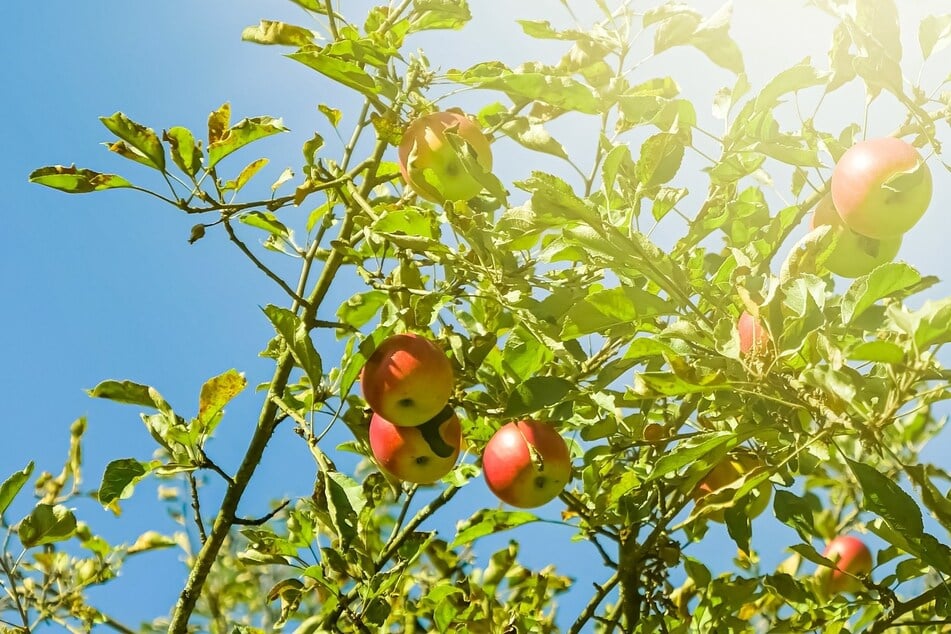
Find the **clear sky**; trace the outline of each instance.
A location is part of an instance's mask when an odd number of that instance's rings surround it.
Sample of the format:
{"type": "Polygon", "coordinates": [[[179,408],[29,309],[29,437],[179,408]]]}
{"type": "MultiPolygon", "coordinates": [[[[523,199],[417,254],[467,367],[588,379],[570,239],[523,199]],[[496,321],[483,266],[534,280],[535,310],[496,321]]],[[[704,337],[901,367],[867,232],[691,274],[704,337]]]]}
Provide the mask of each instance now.
{"type": "MultiPolygon", "coordinates": [[[[234,120],[255,115],[281,116],[292,132],[257,143],[228,164],[233,170],[261,155],[272,160],[259,179],[270,184],[285,167],[300,167],[300,145],[319,128],[331,146],[335,140],[315,106],[323,102],[345,110],[343,130],[353,121],[355,100],[313,72],[281,56],[282,50],[241,42],[239,33],[262,18],[281,19],[317,28],[298,7],[284,0],[170,0],[153,4],[102,0],[93,4],[16,2],[4,7],[9,27],[0,43],[0,82],[6,96],[0,103],[6,149],[0,156],[5,240],[0,291],[6,309],[0,315],[4,452],[0,453],[0,479],[35,458],[39,470],[58,471],[67,447],[69,424],[80,415],[88,416],[85,485],[95,489],[107,461],[122,457],[149,458],[154,446],[134,408],[90,399],[82,391],[109,377],[154,384],[175,408],[193,414],[202,381],[232,367],[247,373],[250,386],[270,379],[271,362],[257,356],[273,332],[258,307],[285,299],[218,231],[192,246],[186,242],[194,219],[141,194],[123,191],[73,197],[26,182],[35,166],[63,163],[118,173],[149,184],[148,170],[112,155],[99,143],[112,139],[97,118],[119,110],[157,130],[183,124],[202,135],[208,113],[229,100],[234,120]]],[[[501,59],[512,64],[535,57],[556,61],[562,49],[550,43],[530,44],[514,22],[515,18],[565,20],[559,1],[474,0],[475,22],[460,34],[421,35],[409,46],[424,48],[435,66],[462,68],[478,60],[501,59]]],[[[778,71],[811,54],[823,68],[829,23],[797,1],[738,0],[733,34],[741,42],[754,91],[778,71]]],[[[185,569],[164,551],[131,562],[119,580],[95,595],[97,604],[129,624],[168,612],[183,582],[185,569]]],[[[592,547],[569,543],[570,529],[546,525],[532,525],[476,545],[482,557],[515,538],[522,542],[525,563],[536,568],[554,562],[562,572],[579,578],[578,588],[563,605],[563,617],[576,614],[593,581],[606,577],[592,547]]],[[[241,509],[245,515],[261,515],[270,499],[308,494],[313,483],[314,463],[288,426],[278,431],[241,509]]],[[[928,273],[948,278],[947,243],[951,178],[933,161],[937,193],[930,212],[906,238],[899,257],[928,273]]],[[[720,126],[709,117],[712,92],[734,80],[693,50],[675,50],[645,64],[637,79],[674,75],[708,127],[720,126]]],[[[146,528],[174,531],[149,484],[124,505],[125,515],[118,521],[92,501],[80,505],[80,516],[113,541],[131,541],[146,528]]],[[[260,398],[250,389],[231,405],[211,452],[227,468],[237,464],[254,422],[260,398]]],[[[505,140],[496,149],[497,171],[507,182],[534,169],[566,170],[556,162],[526,156],[505,140]]],[[[819,124],[836,130],[862,119],[863,93],[857,85],[835,95],[819,124]]],[[[451,538],[454,524],[480,507],[497,504],[477,481],[432,526],[451,538]]],[[[723,528],[713,525],[703,543],[690,545],[688,552],[724,571],[734,550],[723,528]]],[[[584,156],[592,156],[592,139],[569,121],[551,126],[558,139],[584,156]]],[[[897,110],[884,98],[872,107],[870,135],[886,134],[902,122],[897,110]]],[[[758,521],[753,547],[795,542],[793,531],[758,521]]],[[[678,181],[698,194],[704,191],[698,157],[687,161],[678,181]]],[[[905,25],[906,73],[917,74],[916,19],[905,25]]],[[[943,77],[951,64],[948,50],[927,65],[925,78],[943,77]]],[[[466,94],[444,104],[478,106],[499,99],[496,95],[466,94]]],[[[916,15],[939,11],[943,2],[898,2],[916,15]]],[[[926,453],[945,467],[946,437],[926,453]]],[[[654,236],[663,245],[678,229],[662,226],[654,236]]],[[[367,2],[346,1],[348,15],[356,17],[367,2]]],[[[946,297],[951,289],[944,281],[928,295],[946,297]]],[[[301,220],[310,208],[286,212],[293,223],[301,220]]],[[[720,2],[692,2],[709,14],[720,2]]],[[[553,504],[540,512],[557,519],[560,509],[553,504]]],[[[784,555],[776,550],[763,556],[774,563],[784,555]]],[[[340,302],[354,287],[337,289],[340,302]]],[[[292,263],[272,262],[290,273],[292,263]]]]}

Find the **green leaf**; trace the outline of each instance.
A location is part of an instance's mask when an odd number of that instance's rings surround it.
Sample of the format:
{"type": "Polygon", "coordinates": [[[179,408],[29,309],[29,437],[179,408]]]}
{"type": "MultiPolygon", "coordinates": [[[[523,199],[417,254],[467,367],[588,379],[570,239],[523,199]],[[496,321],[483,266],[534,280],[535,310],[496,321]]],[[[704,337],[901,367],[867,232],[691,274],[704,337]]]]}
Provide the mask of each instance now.
{"type": "Polygon", "coordinates": [[[32,473],[34,468],[34,462],[31,460],[23,470],[15,472],[4,481],[0,488],[0,518],[2,516],[24,485],[32,473]]]}
{"type": "Polygon", "coordinates": [[[107,399],[121,403],[137,405],[153,408],[157,407],[153,395],[153,390],[148,386],[129,381],[105,380],[86,392],[90,397],[107,399]]]}
{"type": "Polygon", "coordinates": [[[825,74],[819,72],[809,61],[809,57],[798,64],[781,72],[768,82],[756,97],[755,104],[755,110],[770,110],[777,104],[782,96],[808,88],[820,85],[825,81],[825,74]]]}
{"type": "Polygon", "coordinates": [[[340,321],[357,329],[363,326],[373,318],[387,301],[389,295],[384,291],[375,290],[352,295],[339,307],[336,314],[340,321]]]}
{"type": "Polygon", "coordinates": [[[343,474],[335,471],[329,473],[322,471],[328,493],[327,498],[328,508],[344,547],[352,541],[357,535],[359,512],[363,509],[365,502],[362,496],[362,486],[343,474]]]}
{"type": "Polygon", "coordinates": [[[604,333],[617,327],[635,332],[640,321],[662,314],[670,314],[674,309],[670,302],[654,294],[639,288],[630,286],[624,286],[595,292],[582,301],[572,306],[565,317],[561,335],[562,340],[572,339],[589,333],[604,333]]]}
{"type": "Polygon", "coordinates": [[[600,112],[601,104],[594,91],[589,87],[569,77],[554,75],[542,72],[512,70],[500,62],[494,61],[477,64],[464,71],[451,70],[446,73],[446,77],[451,81],[479,88],[496,90],[506,93],[513,101],[520,102],[526,100],[542,102],[561,109],[577,111],[588,114],[596,114],[600,112]]]}
{"type": "Polygon", "coordinates": [[[246,27],[242,32],[241,39],[245,41],[266,45],[279,45],[301,47],[313,44],[315,34],[310,30],[303,27],[277,21],[261,20],[259,25],[246,27]]]}
{"type": "Polygon", "coordinates": [[[514,528],[532,522],[539,521],[538,517],[531,513],[523,511],[506,511],[495,509],[481,509],[468,519],[458,523],[456,535],[449,548],[454,548],[471,543],[479,538],[514,528]]]}
{"type": "Polygon", "coordinates": [[[410,32],[416,32],[425,30],[448,29],[459,30],[472,19],[467,0],[414,0],[412,11],[409,16],[410,32]]]}
{"type": "Polygon", "coordinates": [[[951,298],[935,301],[928,300],[915,315],[918,319],[914,329],[914,341],[920,349],[928,346],[941,344],[951,341],[951,298]]]}
{"type": "Polygon", "coordinates": [[[38,504],[29,515],[20,522],[17,528],[18,535],[22,545],[26,548],[63,541],[70,538],[75,532],[77,523],[72,511],[61,505],[38,504]]]}
{"type": "Polygon", "coordinates": [[[269,163],[268,158],[260,158],[248,164],[239,174],[235,180],[226,182],[222,189],[236,193],[242,189],[259,171],[269,163]]]}
{"type": "Polygon", "coordinates": [[[539,376],[531,378],[517,386],[510,394],[504,412],[504,416],[513,417],[536,411],[560,402],[575,385],[563,378],[550,376],[539,376]]]}
{"type": "Polygon", "coordinates": [[[663,455],[654,463],[653,468],[646,478],[645,483],[653,481],[682,468],[689,464],[698,464],[699,470],[705,473],[721,460],[730,449],[744,440],[732,432],[709,432],[699,433],[680,443],[663,455]]]}
{"type": "Polygon", "coordinates": [[[380,89],[373,77],[357,64],[343,59],[332,57],[318,50],[307,49],[290,54],[287,56],[317,71],[335,81],[368,96],[376,95],[380,89]]]}
{"type": "Polygon", "coordinates": [[[274,236],[283,238],[289,236],[289,230],[284,224],[280,222],[274,214],[270,212],[252,211],[240,216],[239,219],[243,224],[264,230],[274,236]]]}
{"type": "Polygon", "coordinates": [[[100,121],[113,133],[136,150],[146,159],[143,163],[161,171],[165,171],[165,154],[163,145],[155,131],[133,121],[119,111],[109,117],[100,117],[100,121]]]}
{"type": "Polygon", "coordinates": [[[925,59],[929,58],[932,54],[946,48],[951,42],[951,14],[943,15],[926,15],[922,20],[919,26],[919,42],[923,57],[925,59]]]}
{"type": "Polygon", "coordinates": [[[927,532],[916,536],[906,534],[883,519],[876,519],[866,524],[871,531],[886,542],[918,558],[923,562],[933,567],[938,571],[946,575],[951,574],[951,549],[927,532]]]}
{"type": "Polygon", "coordinates": [[[132,183],[118,175],[101,173],[82,168],[77,168],[73,165],[69,166],[56,165],[39,168],[29,174],[29,181],[69,193],[87,193],[109,189],[132,187],[132,183]]]}
{"type": "Polygon", "coordinates": [[[635,173],[638,179],[645,187],[652,188],[666,183],[674,178],[682,163],[685,150],[684,145],[680,137],[675,134],[665,132],[649,137],[641,146],[641,152],[635,168],[635,173]]]}
{"type": "Polygon", "coordinates": [[[859,278],[854,281],[843,297],[841,311],[843,322],[847,324],[852,322],[865,311],[881,299],[903,290],[920,282],[922,277],[916,270],[907,264],[891,262],[878,267],[867,275],[859,278]]]}
{"type": "Polygon", "coordinates": [[[321,384],[322,376],[322,364],[321,359],[315,348],[307,327],[293,311],[268,304],[263,310],[276,330],[287,343],[296,362],[304,371],[314,389],[321,384]]]}
{"type": "Polygon", "coordinates": [[[175,163],[182,171],[190,176],[195,176],[201,166],[202,158],[202,151],[197,145],[191,131],[183,127],[173,127],[163,133],[163,138],[169,145],[172,158],[175,163]]]}
{"type": "Polygon", "coordinates": [[[730,384],[718,373],[712,373],[697,380],[688,380],[672,372],[653,371],[636,373],[633,391],[640,398],[655,398],[661,396],[678,396],[696,393],[705,393],[723,389],[729,389],[730,384]]]}
{"type": "Polygon", "coordinates": [[[530,122],[527,117],[517,117],[503,124],[501,131],[521,145],[531,150],[567,159],[568,155],[562,144],[552,137],[542,124],[530,122]]]}
{"type": "Polygon", "coordinates": [[[208,169],[212,168],[222,159],[233,152],[250,143],[287,130],[283,125],[282,120],[266,116],[261,117],[247,118],[223,132],[218,139],[208,144],[208,169]]]}
{"type": "Polygon", "coordinates": [[[862,490],[862,508],[880,516],[893,528],[911,539],[916,539],[923,534],[924,529],[921,511],[914,499],[907,493],[892,479],[870,466],[847,459],[849,467],[858,480],[862,490]]]}
{"type": "Polygon", "coordinates": [[[742,55],[737,45],[728,35],[729,23],[732,13],[732,2],[727,2],[722,8],[705,20],[696,11],[680,5],[666,5],[645,14],[644,22],[645,26],[660,21],[660,25],[655,33],[654,50],[656,54],[675,46],[691,45],[704,53],[715,64],[739,74],[744,71],[742,55]]]}
{"type": "Polygon", "coordinates": [[[221,417],[225,406],[246,387],[247,381],[243,373],[231,369],[206,381],[201,388],[199,398],[198,429],[203,434],[208,434],[213,431],[221,417]]]}
{"type": "Polygon", "coordinates": [[[879,340],[875,341],[864,342],[851,349],[848,353],[848,359],[858,361],[868,361],[895,364],[901,364],[905,358],[905,352],[902,347],[892,342],[879,340]]]}
{"type": "Polygon", "coordinates": [[[790,492],[780,489],[775,492],[773,507],[776,516],[779,521],[795,529],[803,539],[808,542],[817,534],[814,522],[814,513],[821,510],[821,505],[815,495],[807,492],[806,497],[800,497],[790,492]]]}
{"type": "Polygon", "coordinates": [[[142,463],[132,458],[111,461],[105,469],[98,493],[98,500],[105,508],[118,499],[126,499],[132,495],[134,485],[151,472],[153,467],[147,463],[142,463]]]}

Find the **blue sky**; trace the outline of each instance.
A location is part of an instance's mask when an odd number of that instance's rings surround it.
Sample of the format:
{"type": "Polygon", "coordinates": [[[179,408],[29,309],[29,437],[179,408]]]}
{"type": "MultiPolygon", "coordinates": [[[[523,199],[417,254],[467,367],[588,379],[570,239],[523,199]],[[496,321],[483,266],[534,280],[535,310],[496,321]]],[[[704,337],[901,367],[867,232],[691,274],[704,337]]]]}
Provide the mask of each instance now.
{"type": "MultiPolygon", "coordinates": [[[[308,69],[281,56],[282,50],[241,42],[240,31],[262,18],[281,19],[317,28],[298,7],[284,0],[219,0],[140,3],[101,0],[92,8],[82,3],[15,3],[5,8],[10,27],[1,43],[0,85],[7,86],[0,108],[7,147],[0,160],[7,238],[2,253],[0,350],[4,350],[2,396],[5,439],[11,449],[0,454],[0,478],[36,458],[39,470],[58,471],[67,447],[69,424],[80,415],[88,416],[85,485],[94,489],[108,460],[125,457],[148,458],[154,448],[134,408],[89,399],[83,392],[105,378],[130,379],[155,385],[175,408],[194,413],[199,386],[206,379],[232,367],[247,373],[251,385],[270,379],[271,363],[256,356],[273,332],[258,307],[285,299],[218,231],[193,246],[186,241],[194,219],[134,191],[70,196],[27,183],[27,174],[37,166],[61,163],[120,173],[148,185],[147,170],[111,155],[100,143],[112,139],[97,118],[119,110],[158,130],[181,124],[202,134],[208,113],[229,100],[234,119],[265,114],[283,118],[291,132],[259,143],[226,164],[235,170],[260,155],[272,159],[259,181],[270,184],[284,168],[300,165],[300,145],[319,129],[332,147],[336,141],[314,106],[323,102],[344,110],[344,131],[353,117],[354,99],[308,69]]],[[[447,69],[497,57],[512,64],[538,56],[554,62],[562,49],[547,43],[528,46],[514,18],[564,20],[559,1],[473,1],[476,20],[461,34],[419,35],[409,48],[423,47],[433,63],[447,69]]],[[[790,14],[777,15],[776,3],[738,0],[733,34],[740,40],[754,88],[810,53],[823,66],[828,23],[796,2],[785,3],[790,14]],[[803,14],[815,19],[796,24],[803,14]]],[[[134,560],[98,602],[122,621],[136,623],[168,612],[186,572],[167,552],[134,560]]],[[[563,608],[573,615],[602,571],[593,548],[568,542],[571,530],[555,526],[532,525],[477,546],[483,556],[515,537],[522,542],[525,563],[544,567],[557,549],[559,569],[580,579],[578,590],[563,608]]],[[[270,499],[308,494],[313,480],[313,461],[288,426],[275,436],[241,512],[260,515],[270,499]]],[[[932,161],[937,193],[930,212],[906,238],[899,257],[928,273],[948,278],[947,245],[951,180],[941,166],[932,161]]],[[[708,125],[712,92],[733,79],[692,50],[675,50],[645,64],[637,78],[674,75],[708,125]]],[[[129,541],[154,524],[173,530],[148,485],[124,505],[125,515],[118,521],[92,502],[80,506],[84,518],[113,541],[129,541]]],[[[253,425],[260,399],[250,389],[231,406],[212,451],[225,468],[236,465],[253,425]]],[[[862,119],[863,92],[856,84],[835,94],[819,123],[835,130],[862,119]]],[[[504,140],[496,146],[496,170],[506,181],[521,178],[530,168],[565,172],[557,162],[526,157],[504,140]]],[[[478,481],[446,511],[439,530],[446,532],[480,506],[496,504],[478,481]]],[[[691,545],[689,552],[725,569],[734,550],[721,527],[713,526],[702,544],[691,545]]],[[[555,136],[582,156],[591,156],[592,138],[569,120],[552,126],[555,136]]],[[[872,106],[870,135],[885,134],[901,123],[899,112],[884,98],[872,106]]],[[[765,524],[753,544],[794,543],[792,531],[765,524]]],[[[910,76],[917,75],[916,20],[910,21],[905,45],[910,76]]],[[[948,71],[949,50],[925,66],[925,86],[948,71]]],[[[703,163],[689,157],[681,176],[684,185],[702,193],[703,181],[687,175],[703,163]]],[[[474,107],[496,99],[496,95],[466,94],[444,103],[474,107]]],[[[899,3],[919,14],[939,11],[941,2],[899,3]]],[[[653,236],[662,244],[674,238],[677,228],[662,226],[653,236]]],[[[939,463],[948,445],[944,438],[927,452],[939,463]]],[[[945,297],[951,290],[945,280],[928,295],[945,297]]],[[[358,288],[342,285],[330,306],[358,288]]],[[[347,1],[351,17],[370,3],[347,1]]],[[[292,223],[305,218],[307,208],[287,212],[292,223]]],[[[710,1],[694,3],[708,13],[720,5],[710,1]]],[[[542,512],[555,519],[560,511],[555,504],[542,512]]],[[[286,272],[293,263],[270,260],[286,272]]]]}

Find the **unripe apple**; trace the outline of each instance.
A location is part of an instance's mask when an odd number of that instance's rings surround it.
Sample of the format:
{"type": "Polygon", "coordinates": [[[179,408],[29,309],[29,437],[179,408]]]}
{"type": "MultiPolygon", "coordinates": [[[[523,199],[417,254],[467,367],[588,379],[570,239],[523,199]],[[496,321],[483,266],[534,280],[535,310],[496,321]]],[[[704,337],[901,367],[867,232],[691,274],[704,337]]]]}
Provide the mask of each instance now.
{"type": "Polygon", "coordinates": [[[836,245],[825,261],[824,266],[832,273],[848,278],[854,278],[868,273],[878,266],[894,259],[898,252],[903,238],[899,236],[877,240],[855,232],[845,225],[836,211],[831,196],[825,196],[817,206],[811,219],[810,229],[829,224],[837,235],[836,245]]]}
{"type": "Polygon", "coordinates": [[[424,423],[440,413],[446,405],[454,389],[454,371],[445,353],[430,340],[414,333],[405,333],[392,336],[383,341],[366,362],[361,372],[361,389],[364,397],[372,410],[388,421],[399,426],[416,426],[424,423]]]}
{"type": "Polygon", "coordinates": [[[885,137],[858,142],[845,152],[835,166],[831,179],[831,192],[835,208],[845,224],[858,233],[876,239],[890,238],[902,235],[918,222],[926,210],[932,198],[932,178],[930,170],[917,150],[907,142],[893,137],[885,137]]]}
{"type": "Polygon", "coordinates": [[[464,144],[460,152],[468,152],[485,172],[492,169],[492,155],[489,140],[475,123],[465,115],[454,111],[443,111],[421,116],[408,125],[405,131],[398,150],[399,166],[404,179],[420,197],[435,203],[441,204],[447,201],[469,200],[481,192],[482,184],[472,175],[456,149],[447,137],[447,132],[454,132],[464,144]]]}
{"type": "Polygon", "coordinates": [[[383,470],[399,480],[420,484],[430,484],[440,479],[452,469],[459,455],[461,443],[461,427],[458,417],[448,405],[440,414],[421,425],[413,427],[403,427],[395,425],[376,414],[372,416],[369,429],[369,440],[371,451],[383,470]]]}
{"type": "MultiPolygon", "coordinates": [[[[760,459],[752,454],[741,453],[728,456],[713,468],[694,490],[693,498],[699,508],[706,503],[707,496],[725,487],[733,485],[748,473],[762,465],[760,459]]],[[[772,491],[772,484],[768,481],[763,481],[747,495],[752,497],[747,509],[750,518],[754,518],[761,514],[768,506],[772,491]]],[[[706,514],[707,518],[720,523],[724,522],[725,509],[720,509],[706,514]]]]}
{"type": "Polygon", "coordinates": [[[868,575],[873,567],[872,554],[866,545],[858,538],[848,535],[838,536],[831,540],[823,552],[823,556],[837,564],[834,570],[822,565],[817,572],[827,591],[833,594],[843,592],[855,593],[864,588],[863,584],[851,575],[859,576],[868,575]]]}
{"type": "Polygon", "coordinates": [[[740,351],[742,355],[755,355],[764,353],[768,348],[770,342],[770,338],[769,334],[760,321],[749,313],[745,311],[739,316],[737,327],[740,340],[740,351]]]}
{"type": "Polygon", "coordinates": [[[519,508],[531,508],[543,505],[553,499],[563,490],[571,476],[571,461],[568,448],[564,440],[554,427],[545,423],[531,420],[507,423],[495,433],[486,445],[483,455],[483,473],[489,489],[502,501],[519,508]]]}

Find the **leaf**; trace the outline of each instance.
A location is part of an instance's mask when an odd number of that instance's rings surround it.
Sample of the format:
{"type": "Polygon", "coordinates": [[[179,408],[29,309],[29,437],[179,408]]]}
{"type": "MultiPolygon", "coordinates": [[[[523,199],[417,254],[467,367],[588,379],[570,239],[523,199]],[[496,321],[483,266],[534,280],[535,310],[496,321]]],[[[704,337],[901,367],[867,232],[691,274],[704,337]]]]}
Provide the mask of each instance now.
{"type": "Polygon", "coordinates": [[[848,351],[848,360],[863,361],[868,361],[895,364],[902,364],[905,358],[905,351],[901,346],[889,341],[869,341],[860,344],[848,351]]]}
{"type": "Polygon", "coordinates": [[[247,386],[247,381],[243,373],[231,369],[210,379],[203,384],[200,391],[199,400],[198,428],[202,434],[211,433],[215,427],[223,412],[225,405],[241,392],[247,386]]]}
{"type": "Polygon", "coordinates": [[[132,458],[111,461],[105,469],[98,493],[98,500],[104,507],[108,507],[115,501],[119,499],[126,499],[132,495],[134,485],[152,471],[152,465],[140,462],[132,458]]]}
{"type": "Polygon", "coordinates": [[[921,511],[914,499],[907,493],[892,479],[870,466],[847,459],[848,466],[859,481],[862,491],[862,508],[880,516],[893,528],[911,539],[916,539],[923,534],[924,529],[921,511]]]}
{"type": "Polygon", "coordinates": [[[504,416],[513,417],[536,411],[560,402],[574,386],[571,382],[560,377],[546,376],[539,376],[531,378],[517,386],[514,391],[510,393],[504,412],[504,416]]]}
{"type": "Polygon", "coordinates": [[[916,270],[907,264],[891,262],[878,267],[866,276],[861,277],[854,281],[843,297],[841,311],[843,322],[847,324],[852,322],[866,310],[880,300],[920,282],[922,277],[916,270]]]}
{"type": "Polygon", "coordinates": [[[922,20],[919,26],[919,42],[924,60],[928,58],[934,53],[944,49],[951,43],[951,13],[939,16],[935,15],[926,15],[922,20]]]}
{"type": "Polygon", "coordinates": [[[23,470],[15,472],[4,481],[0,488],[0,518],[2,516],[24,485],[32,473],[34,468],[34,462],[31,460],[23,470]]]}
{"type": "Polygon", "coordinates": [[[315,348],[307,327],[293,311],[268,304],[263,310],[276,330],[282,337],[289,347],[293,356],[299,367],[303,369],[314,389],[321,384],[322,376],[322,364],[321,359],[315,348]]]}
{"type": "Polygon", "coordinates": [[[221,160],[228,155],[246,145],[274,134],[287,131],[281,119],[265,116],[261,117],[246,118],[234,126],[224,131],[218,139],[208,144],[208,169],[212,168],[221,160]]]}
{"type": "Polygon", "coordinates": [[[78,194],[117,188],[132,187],[132,183],[118,175],[101,173],[87,169],[77,168],[73,165],[69,166],[56,165],[39,168],[29,174],[29,181],[69,193],[78,194]]]}
{"type": "Polygon", "coordinates": [[[133,121],[121,112],[117,112],[109,117],[100,117],[100,121],[114,134],[140,153],[146,159],[143,163],[161,171],[165,171],[165,154],[163,145],[155,131],[133,121]]]}
{"type": "Polygon", "coordinates": [[[148,386],[129,381],[106,380],[86,392],[89,396],[95,398],[103,398],[121,403],[138,405],[153,408],[157,407],[153,395],[153,390],[148,386]]]}
{"type": "Polygon", "coordinates": [[[661,11],[648,12],[644,19],[645,26],[659,20],[663,20],[655,33],[654,50],[656,54],[675,46],[691,45],[704,53],[714,63],[739,75],[744,71],[742,55],[738,47],[728,34],[729,24],[732,13],[732,2],[727,2],[716,12],[704,21],[696,11],[680,5],[661,7],[661,11]]]}
{"type": "Polygon", "coordinates": [[[539,521],[538,517],[531,513],[523,511],[506,511],[495,509],[481,509],[468,519],[457,524],[456,536],[450,545],[450,548],[455,548],[472,542],[482,537],[514,528],[532,522],[539,521]]]}
{"type": "Polygon", "coordinates": [[[416,32],[426,30],[448,29],[459,30],[472,19],[467,0],[415,0],[409,18],[410,25],[409,32],[416,32]]]}
{"type": "Polygon", "coordinates": [[[624,286],[593,293],[571,307],[565,317],[561,335],[562,341],[592,333],[604,333],[615,327],[627,328],[633,333],[637,328],[640,321],[662,314],[670,314],[675,310],[670,302],[654,294],[639,288],[628,286],[624,286]]]}
{"type": "Polygon", "coordinates": [[[916,557],[945,575],[951,574],[951,550],[929,533],[924,533],[916,537],[906,534],[883,519],[876,519],[865,525],[875,534],[888,543],[916,557]]]}
{"type": "Polygon", "coordinates": [[[239,191],[264,167],[270,162],[267,158],[260,158],[248,164],[239,174],[235,180],[226,182],[222,189],[231,191],[235,193],[239,191]]]}
{"type": "Polygon", "coordinates": [[[357,64],[343,59],[332,57],[318,50],[308,49],[287,55],[289,58],[299,62],[317,71],[336,82],[353,89],[367,96],[375,95],[380,92],[380,88],[372,76],[357,64]]]}
{"type": "Polygon", "coordinates": [[[281,237],[285,237],[289,236],[289,230],[284,224],[280,222],[274,214],[270,212],[252,211],[240,216],[239,219],[243,224],[264,230],[274,236],[281,237]]]}
{"type": "Polygon", "coordinates": [[[446,77],[451,81],[474,87],[502,91],[517,103],[526,100],[542,102],[561,109],[577,111],[588,114],[596,114],[600,112],[600,102],[593,90],[589,87],[571,78],[542,72],[512,70],[500,62],[495,61],[477,64],[464,71],[453,70],[447,71],[446,77]]]}
{"type": "Polygon", "coordinates": [[[282,22],[261,19],[259,25],[246,27],[242,32],[241,36],[242,40],[264,45],[279,45],[301,47],[313,44],[314,40],[314,32],[303,27],[282,22]]]}
{"type": "Polygon", "coordinates": [[[207,124],[208,130],[208,141],[209,145],[220,141],[226,133],[230,125],[231,115],[230,103],[226,102],[216,110],[210,113],[207,124]]]}
{"type": "Polygon", "coordinates": [[[744,440],[731,431],[699,433],[682,442],[660,457],[654,464],[644,483],[648,483],[680,469],[687,465],[702,462],[708,464],[710,468],[726,455],[727,451],[744,440]]]}
{"type": "Polygon", "coordinates": [[[127,554],[133,554],[171,547],[175,546],[177,543],[173,538],[163,535],[153,530],[149,530],[139,536],[133,544],[126,550],[127,554]]]}
{"type": "Polygon", "coordinates": [[[803,539],[808,542],[817,534],[814,522],[814,513],[822,509],[817,498],[812,493],[807,493],[805,497],[800,497],[790,492],[780,489],[775,492],[773,507],[778,520],[795,529],[803,539]]]}
{"type": "Polygon", "coordinates": [[[388,299],[388,293],[380,289],[352,295],[339,307],[336,313],[341,322],[349,325],[356,329],[360,328],[373,318],[388,299]]]}
{"type": "Polygon", "coordinates": [[[503,124],[501,129],[504,134],[515,140],[524,147],[534,151],[550,154],[562,158],[568,158],[568,154],[560,142],[553,138],[543,125],[536,123],[532,123],[525,117],[517,117],[503,124]]]}
{"type": "Polygon", "coordinates": [[[342,112],[338,109],[332,108],[324,104],[318,104],[318,110],[326,117],[333,127],[337,127],[342,119],[342,112]]]}
{"type": "Polygon", "coordinates": [[[674,178],[682,163],[685,150],[683,142],[678,135],[664,132],[650,137],[641,145],[641,153],[635,167],[635,173],[638,179],[645,187],[652,188],[663,184],[674,178]]]}
{"type": "Polygon", "coordinates": [[[76,531],[77,523],[72,511],[61,505],[38,504],[29,515],[20,522],[17,528],[17,533],[22,544],[26,548],[63,541],[70,538],[76,531]]]}
{"type": "Polygon", "coordinates": [[[190,176],[195,176],[201,166],[202,156],[202,151],[196,144],[192,132],[185,127],[173,127],[163,133],[163,138],[169,145],[173,161],[182,171],[190,176]]]}

